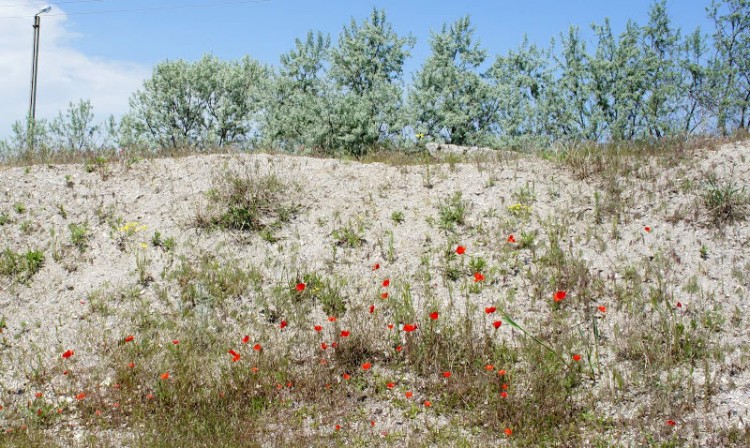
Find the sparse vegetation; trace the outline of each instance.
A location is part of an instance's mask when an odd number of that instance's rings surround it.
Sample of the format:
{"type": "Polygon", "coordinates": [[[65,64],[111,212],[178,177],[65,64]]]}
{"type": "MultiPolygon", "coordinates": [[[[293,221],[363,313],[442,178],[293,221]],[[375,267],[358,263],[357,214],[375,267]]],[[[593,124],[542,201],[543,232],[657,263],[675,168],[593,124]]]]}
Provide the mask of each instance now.
{"type": "Polygon", "coordinates": [[[262,174],[257,166],[252,170],[247,170],[242,173],[226,172],[214,178],[212,188],[207,194],[208,204],[196,214],[195,225],[202,228],[220,228],[256,232],[266,229],[277,228],[290,220],[299,209],[299,205],[294,201],[295,187],[272,173],[262,174]]]}
{"type": "Polygon", "coordinates": [[[454,230],[456,225],[463,225],[465,222],[465,216],[467,207],[467,203],[463,200],[461,192],[455,192],[449,199],[441,201],[438,207],[439,215],[439,224],[442,229],[447,230],[454,230]]]}
{"type": "Polygon", "coordinates": [[[750,199],[744,186],[740,186],[732,179],[720,181],[714,176],[709,176],[707,180],[703,195],[703,201],[711,218],[714,223],[719,224],[730,223],[739,220],[744,220],[746,216],[748,207],[750,204],[750,199]]]}
{"type": "Polygon", "coordinates": [[[90,231],[87,223],[70,223],[69,227],[71,243],[81,252],[85,252],[88,248],[90,236],[90,231]]]}
{"type": "Polygon", "coordinates": [[[133,108],[103,147],[97,148],[90,104],[71,105],[67,117],[37,125],[39,155],[24,152],[29,126],[14,126],[14,144],[0,143],[4,160],[24,168],[3,168],[0,269],[0,446],[258,447],[275,446],[746,447],[750,441],[745,392],[750,386],[746,296],[750,285],[747,226],[750,204],[745,179],[724,166],[746,175],[750,161],[747,133],[747,67],[748,1],[714,1],[707,11],[718,28],[710,52],[700,33],[684,34],[671,27],[664,2],[654,2],[646,27],[631,23],[616,37],[608,21],[595,26],[591,51],[575,28],[560,37],[560,47],[545,49],[524,40],[519,48],[490,60],[477,42],[468,16],[432,34],[429,55],[405,93],[403,68],[415,39],[395,33],[382,10],[346,26],[335,46],[326,35],[310,32],[273,70],[249,58],[228,63],[210,55],[196,62],[162,62],[132,99],[133,108]],[[481,149],[433,147],[446,142],[519,151],[510,155],[474,156],[481,149]],[[28,167],[38,160],[83,162],[71,167],[28,167]],[[35,194],[49,175],[50,195],[35,194]],[[198,154],[202,156],[164,161],[156,157],[198,154]]]}
{"type": "Polygon", "coordinates": [[[44,263],[45,257],[41,251],[35,250],[31,250],[24,253],[17,253],[7,248],[0,254],[0,275],[8,276],[23,283],[29,280],[40,270],[44,263]]]}

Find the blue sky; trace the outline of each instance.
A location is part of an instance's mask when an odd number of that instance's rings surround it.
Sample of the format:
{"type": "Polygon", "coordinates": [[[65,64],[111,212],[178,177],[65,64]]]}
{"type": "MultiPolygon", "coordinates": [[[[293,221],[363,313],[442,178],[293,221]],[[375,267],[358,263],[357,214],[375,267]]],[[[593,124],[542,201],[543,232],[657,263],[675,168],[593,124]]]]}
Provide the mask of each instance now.
{"type": "MultiPolygon", "coordinates": [[[[98,118],[102,119],[108,114],[122,115],[127,109],[127,99],[150,73],[153,65],[166,59],[196,60],[207,52],[229,60],[247,55],[266,63],[277,65],[280,55],[292,48],[295,39],[311,29],[331,33],[334,43],[341,28],[354,17],[359,22],[368,15],[373,6],[384,9],[395,30],[401,34],[412,33],[418,40],[406,67],[407,74],[417,70],[429,53],[429,34],[443,25],[469,13],[476,30],[476,35],[491,57],[517,47],[525,33],[535,43],[546,46],[570,25],[579,25],[586,36],[590,36],[590,24],[609,18],[618,33],[630,17],[641,24],[647,23],[650,0],[572,0],[432,1],[418,0],[324,1],[272,0],[241,4],[176,9],[76,15],[95,11],[179,6],[212,3],[227,3],[231,0],[128,0],[68,1],[52,2],[53,11],[42,20],[38,116],[49,118],[69,102],[84,98],[91,99],[98,118]],[[70,13],[67,17],[53,14],[70,13]]],[[[45,2],[26,0],[0,0],[0,70],[7,78],[0,86],[0,138],[8,135],[12,121],[23,116],[28,107],[28,96],[33,18],[3,18],[33,15],[45,2]]],[[[674,24],[689,32],[699,25],[706,32],[713,31],[705,11],[711,0],[669,0],[668,7],[674,24]]]]}

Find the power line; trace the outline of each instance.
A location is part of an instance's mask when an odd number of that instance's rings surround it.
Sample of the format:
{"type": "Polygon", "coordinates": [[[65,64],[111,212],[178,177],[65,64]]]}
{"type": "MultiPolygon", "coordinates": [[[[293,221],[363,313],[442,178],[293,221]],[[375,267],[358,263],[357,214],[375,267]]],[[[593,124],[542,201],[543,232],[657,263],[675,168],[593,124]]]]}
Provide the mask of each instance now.
{"type": "MultiPolygon", "coordinates": [[[[235,1],[229,1],[205,3],[199,3],[175,6],[150,7],[142,8],[119,9],[79,12],[45,14],[45,17],[58,16],[91,15],[102,14],[125,13],[145,11],[151,11],[168,10],[194,8],[230,5],[270,2],[272,0],[239,0],[235,1]]],[[[10,19],[33,18],[33,15],[27,15],[23,16],[0,16],[0,19],[10,19]]]]}
{"type": "MultiPolygon", "coordinates": [[[[16,4],[4,5],[0,5],[0,8],[6,8],[35,6],[42,6],[47,4],[43,2],[30,2],[32,3],[16,4]]],[[[54,5],[61,4],[86,3],[101,2],[105,0],[70,0],[68,1],[55,1],[54,5]]]]}

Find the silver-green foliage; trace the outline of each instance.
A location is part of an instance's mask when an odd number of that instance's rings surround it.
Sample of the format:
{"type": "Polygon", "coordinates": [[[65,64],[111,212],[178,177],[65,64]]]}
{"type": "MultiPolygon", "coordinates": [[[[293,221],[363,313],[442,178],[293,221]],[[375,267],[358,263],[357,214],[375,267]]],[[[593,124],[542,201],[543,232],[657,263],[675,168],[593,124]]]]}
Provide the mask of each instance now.
{"type": "Polygon", "coordinates": [[[750,0],[714,0],[708,9],[709,15],[716,25],[713,40],[716,53],[709,63],[712,77],[711,92],[716,99],[715,108],[718,130],[724,134],[729,133],[732,127],[741,128],[750,128],[750,0]]]}
{"type": "Polygon", "coordinates": [[[328,150],[333,146],[332,135],[334,124],[337,119],[334,113],[337,95],[330,81],[326,75],[326,65],[330,52],[330,36],[309,31],[304,41],[296,39],[294,49],[281,56],[281,67],[275,75],[266,100],[267,107],[264,116],[263,134],[265,143],[273,147],[289,150],[308,148],[328,150]]]}
{"type": "Polygon", "coordinates": [[[383,10],[373,9],[368,19],[359,24],[353,18],[349,26],[344,27],[339,37],[338,46],[331,50],[331,64],[330,75],[340,97],[337,102],[335,111],[338,119],[333,130],[334,145],[350,154],[361,155],[377,144],[385,144],[399,135],[406,123],[406,115],[403,107],[402,92],[403,65],[415,42],[414,36],[399,36],[389,23],[383,10]]]}
{"type": "Polygon", "coordinates": [[[486,53],[473,38],[475,30],[471,25],[470,18],[466,16],[458,20],[449,27],[444,24],[440,33],[433,33],[430,42],[432,53],[415,76],[409,99],[415,130],[437,139],[443,138],[455,144],[479,144],[489,134],[490,128],[495,121],[498,103],[489,84],[482,79],[479,68],[486,58],[486,53]]]}
{"type": "Polygon", "coordinates": [[[222,146],[229,144],[248,144],[252,142],[258,123],[256,115],[260,112],[262,95],[268,82],[268,69],[249,57],[236,61],[223,61],[214,56],[207,55],[197,62],[192,63],[181,60],[164,62],[157,65],[151,78],[145,81],[142,89],[133,94],[130,100],[130,112],[123,120],[123,139],[131,144],[140,143],[162,148],[198,147],[222,146]]]}

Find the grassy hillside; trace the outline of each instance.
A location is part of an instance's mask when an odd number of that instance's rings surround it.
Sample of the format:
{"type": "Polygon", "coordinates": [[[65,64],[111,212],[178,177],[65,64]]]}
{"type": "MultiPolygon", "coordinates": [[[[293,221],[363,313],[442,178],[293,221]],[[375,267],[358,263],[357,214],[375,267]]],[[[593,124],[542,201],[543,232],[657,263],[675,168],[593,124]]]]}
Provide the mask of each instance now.
{"type": "Polygon", "coordinates": [[[131,156],[63,165],[0,167],[0,446],[213,446],[655,446],[747,446],[750,379],[747,312],[750,283],[750,228],[747,223],[750,146],[749,142],[706,142],[652,146],[575,147],[559,153],[471,155],[413,159],[382,153],[357,161],[265,154],[217,154],[155,159],[131,156]]]}

